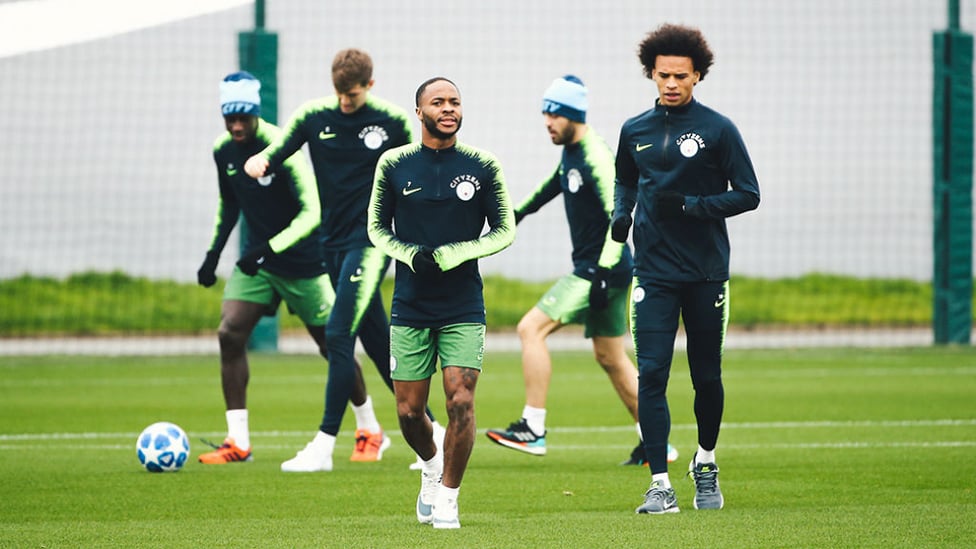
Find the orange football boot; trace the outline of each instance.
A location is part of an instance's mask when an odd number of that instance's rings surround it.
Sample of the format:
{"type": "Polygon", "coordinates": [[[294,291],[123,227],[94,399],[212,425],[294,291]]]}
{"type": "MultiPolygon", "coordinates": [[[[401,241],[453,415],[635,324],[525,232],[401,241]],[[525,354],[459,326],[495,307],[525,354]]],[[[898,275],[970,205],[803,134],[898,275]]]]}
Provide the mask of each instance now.
{"type": "Polygon", "coordinates": [[[358,462],[373,462],[381,460],[383,452],[390,447],[391,441],[382,430],[374,432],[364,429],[357,429],[355,435],[356,441],[354,450],[349,461],[358,462]]]}
{"type": "Polygon", "coordinates": [[[215,449],[214,451],[202,454],[198,457],[199,463],[210,464],[224,464],[232,462],[252,461],[252,455],[250,449],[244,450],[238,447],[233,438],[226,438],[222,445],[218,446],[211,444],[215,449]]]}

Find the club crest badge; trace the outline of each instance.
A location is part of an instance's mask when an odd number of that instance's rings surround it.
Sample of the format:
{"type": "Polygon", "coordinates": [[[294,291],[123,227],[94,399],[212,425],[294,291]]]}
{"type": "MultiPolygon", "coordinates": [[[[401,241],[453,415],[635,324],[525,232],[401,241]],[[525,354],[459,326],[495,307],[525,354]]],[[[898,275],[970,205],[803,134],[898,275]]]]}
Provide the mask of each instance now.
{"type": "Polygon", "coordinates": [[[480,181],[473,175],[464,174],[456,177],[451,183],[451,188],[454,188],[457,196],[461,201],[468,201],[472,199],[481,186],[480,181]]]}
{"type": "Polygon", "coordinates": [[[579,191],[583,184],[583,179],[581,174],[578,169],[573,168],[568,171],[567,177],[567,185],[569,192],[574,194],[579,191]]]}
{"type": "Polygon", "coordinates": [[[389,138],[388,134],[384,128],[376,125],[365,126],[359,133],[358,136],[363,142],[366,147],[371,150],[378,150],[389,138]]]}
{"type": "Polygon", "coordinates": [[[705,144],[703,139],[698,133],[686,133],[679,137],[676,142],[682,155],[687,158],[693,158],[700,150],[705,148],[705,144]]]}

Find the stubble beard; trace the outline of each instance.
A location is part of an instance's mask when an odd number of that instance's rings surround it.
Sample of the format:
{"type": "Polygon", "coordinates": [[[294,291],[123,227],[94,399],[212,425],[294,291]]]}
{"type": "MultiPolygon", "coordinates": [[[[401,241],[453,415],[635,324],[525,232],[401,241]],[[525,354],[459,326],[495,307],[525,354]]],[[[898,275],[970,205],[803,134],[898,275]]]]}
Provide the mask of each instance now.
{"type": "Polygon", "coordinates": [[[453,131],[449,133],[443,131],[438,128],[436,119],[423,115],[423,123],[425,128],[432,137],[441,140],[446,140],[451,138],[458,132],[461,127],[462,119],[461,117],[457,117],[457,122],[453,131]]]}

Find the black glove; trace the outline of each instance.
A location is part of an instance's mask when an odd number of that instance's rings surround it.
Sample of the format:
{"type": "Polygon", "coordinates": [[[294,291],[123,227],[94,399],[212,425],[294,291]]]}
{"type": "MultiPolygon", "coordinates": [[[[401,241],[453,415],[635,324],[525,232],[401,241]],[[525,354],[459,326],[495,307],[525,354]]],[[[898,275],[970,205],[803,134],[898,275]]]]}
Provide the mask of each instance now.
{"type": "Polygon", "coordinates": [[[597,267],[594,273],[589,294],[589,305],[591,310],[596,311],[601,311],[607,308],[609,301],[609,278],[610,274],[609,269],[597,267]]]}
{"type": "Polygon", "coordinates": [[[631,225],[633,221],[631,215],[628,213],[621,213],[613,218],[611,224],[611,237],[614,241],[622,243],[626,242],[631,225]]]}
{"type": "Polygon", "coordinates": [[[219,253],[212,251],[208,251],[204,261],[197,272],[197,278],[198,284],[206,288],[213,286],[217,280],[215,272],[219,259],[219,253]]]}
{"type": "Polygon", "coordinates": [[[674,191],[662,191],[655,194],[653,198],[654,206],[658,216],[662,219],[674,219],[684,216],[685,195],[674,191]]]}
{"type": "Polygon", "coordinates": [[[433,250],[423,246],[414,256],[411,262],[412,269],[417,274],[423,276],[438,274],[442,272],[440,267],[435,260],[433,256],[433,250]]]}
{"type": "Polygon", "coordinates": [[[249,276],[255,276],[267,258],[274,254],[269,243],[264,243],[249,250],[241,257],[237,263],[238,268],[245,274],[249,276]]]}
{"type": "Polygon", "coordinates": [[[520,213],[519,211],[514,211],[515,224],[518,225],[522,219],[524,219],[525,215],[524,213],[520,213]]]}

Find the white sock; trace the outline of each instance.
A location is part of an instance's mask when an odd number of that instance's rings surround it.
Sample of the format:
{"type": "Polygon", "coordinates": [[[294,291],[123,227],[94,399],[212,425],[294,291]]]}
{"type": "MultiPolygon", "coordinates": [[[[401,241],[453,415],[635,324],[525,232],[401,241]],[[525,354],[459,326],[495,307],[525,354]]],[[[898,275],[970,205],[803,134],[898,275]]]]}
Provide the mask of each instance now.
{"type": "Polygon", "coordinates": [[[699,446],[694,460],[696,464],[701,463],[715,463],[715,453],[714,449],[710,451],[705,450],[700,446],[699,446]]]}
{"type": "Polygon", "coordinates": [[[669,474],[666,472],[662,473],[652,474],[652,482],[660,482],[665,489],[671,488],[671,484],[669,478],[669,474]]]}
{"type": "Polygon", "coordinates": [[[444,444],[444,440],[446,436],[446,431],[445,427],[441,425],[436,421],[432,421],[433,438],[436,445],[439,453],[442,448],[444,444]]]}
{"type": "Polygon", "coordinates": [[[313,439],[312,444],[314,448],[316,448],[317,452],[331,456],[334,451],[336,439],[336,436],[327,434],[319,430],[313,439]]]}
{"type": "Polygon", "coordinates": [[[547,430],[545,428],[546,408],[536,408],[525,404],[523,411],[522,417],[526,420],[527,424],[536,436],[543,436],[547,430]]]}
{"type": "Polygon", "coordinates": [[[639,422],[637,423],[636,424],[636,431],[640,440],[643,441],[642,430],[639,422]]]}
{"type": "Polygon", "coordinates": [[[356,419],[357,429],[364,429],[374,433],[379,432],[381,428],[375,415],[372,403],[371,397],[369,395],[361,406],[351,405],[356,419]]]}
{"type": "Polygon", "coordinates": [[[236,445],[241,449],[246,451],[250,449],[250,443],[248,421],[248,409],[235,409],[233,410],[227,410],[225,414],[228,430],[228,437],[233,439],[236,445]]]}
{"type": "Polygon", "coordinates": [[[435,455],[429,460],[422,461],[422,470],[429,474],[441,475],[443,471],[443,460],[442,453],[439,448],[435,455]]]}
{"type": "Polygon", "coordinates": [[[442,482],[438,489],[434,505],[437,506],[438,504],[445,505],[449,501],[457,501],[459,492],[459,488],[448,488],[442,482]]]}

